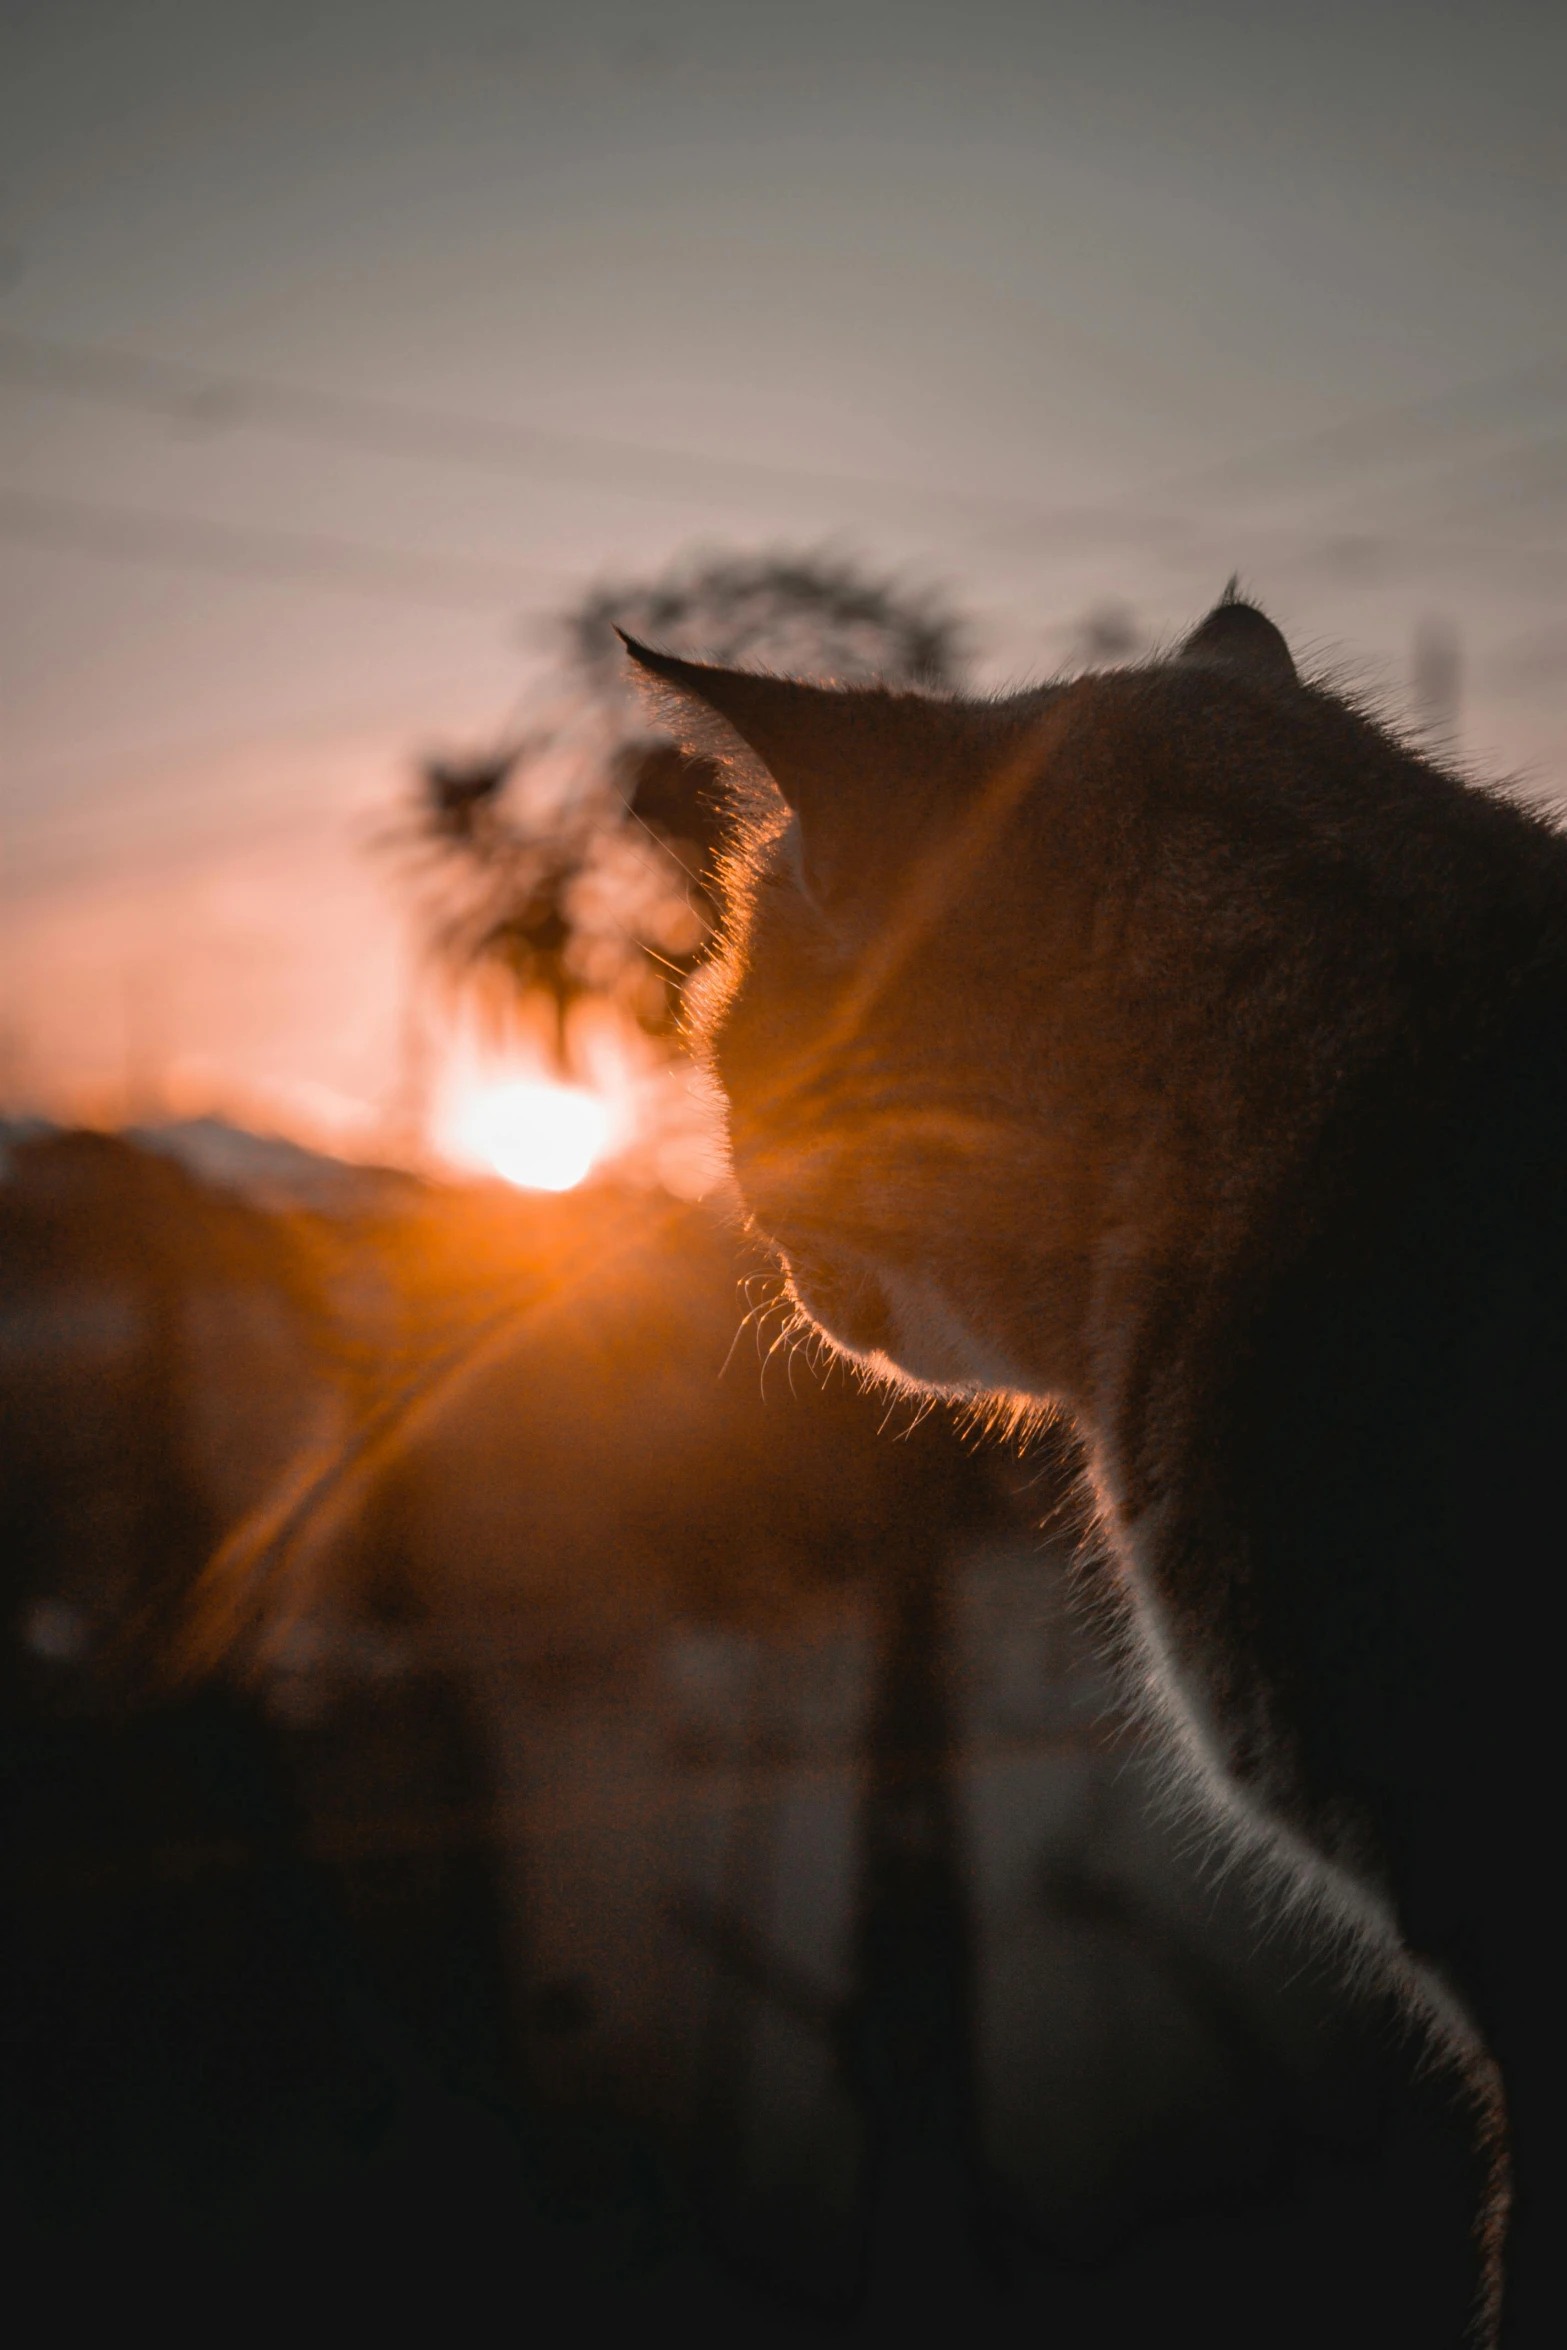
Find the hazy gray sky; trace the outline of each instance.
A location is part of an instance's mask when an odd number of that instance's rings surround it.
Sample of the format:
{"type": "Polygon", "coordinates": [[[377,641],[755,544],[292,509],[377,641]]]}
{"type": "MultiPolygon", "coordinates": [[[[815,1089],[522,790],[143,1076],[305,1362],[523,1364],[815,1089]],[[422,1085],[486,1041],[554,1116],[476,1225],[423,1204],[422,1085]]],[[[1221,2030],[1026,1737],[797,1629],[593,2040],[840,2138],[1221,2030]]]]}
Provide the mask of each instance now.
{"type": "Polygon", "coordinates": [[[367,1100],[384,1084],[395,997],[389,887],[362,844],[411,744],[492,725],[535,655],[537,617],[598,573],[650,568],[693,540],[841,542],[949,582],[980,613],[993,672],[1051,667],[1086,607],[1117,596],[1154,632],[1191,618],[1235,565],[1301,640],[1362,658],[1396,689],[1415,627],[1433,616],[1464,636],[1467,734],[1477,752],[1562,780],[1567,632],[1563,123],[1567,12],[1542,5],[868,5],[531,6],[6,0],[0,68],[0,752],[8,869],[0,976],[12,1025],[47,1071],[112,1076],[141,1003],[165,1053],[249,1084],[310,1082],[367,1100]],[[301,437],[231,403],[152,413],[123,371],[88,380],[67,345],[538,428],[510,470],[301,437]],[[236,576],[235,561],[317,571],[345,546],[334,581],[236,576]]]}

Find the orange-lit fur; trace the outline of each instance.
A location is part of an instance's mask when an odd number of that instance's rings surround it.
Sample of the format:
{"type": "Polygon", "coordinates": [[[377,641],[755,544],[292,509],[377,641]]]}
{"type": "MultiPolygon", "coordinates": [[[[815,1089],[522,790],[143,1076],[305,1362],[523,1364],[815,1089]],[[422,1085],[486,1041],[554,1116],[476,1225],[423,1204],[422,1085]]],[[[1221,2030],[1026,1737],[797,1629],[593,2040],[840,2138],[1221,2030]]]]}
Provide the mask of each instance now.
{"type": "Polygon", "coordinates": [[[1567,847],[1546,825],[1426,762],[1325,688],[1304,683],[1273,624],[1229,597],[1171,659],[983,703],[797,685],[632,651],[671,695],[686,737],[729,756],[743,817],[727,875],[728,945],[698,1011],[747,1205],[784,1256],[802,1313],[874,1372],[1020,1416],[1064,1404],[1085,1434],[1112,1558],[1133,1600],[1142,1659],[1209,1816],[1327,1909],[1464,2073],[1495,2161],[1480,2234],[1478,2338],[1567,2339],[1567,2302],[1547,2243],[1562,2179],[1554,2109],[1563,2087],[1553,1894],[1533,1816],[1561,1787],[1547,1605],[1562,1556],[1558,1463],[1567,1417],[1567,847]],[[1499,2319],[1506,2182],[1498,2077],[1515,2150],[1516,2201],[1499,2319]]]}

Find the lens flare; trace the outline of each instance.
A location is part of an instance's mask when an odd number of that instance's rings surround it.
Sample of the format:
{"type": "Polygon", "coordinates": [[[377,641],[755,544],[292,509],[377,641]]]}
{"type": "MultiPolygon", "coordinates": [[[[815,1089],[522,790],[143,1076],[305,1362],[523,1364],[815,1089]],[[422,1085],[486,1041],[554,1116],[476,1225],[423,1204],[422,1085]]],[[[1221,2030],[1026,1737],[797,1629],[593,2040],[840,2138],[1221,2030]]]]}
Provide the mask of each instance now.
{"type": "Polygon", "coordinates": [[[517,1187],[558,1193],[571,1189],[585,1178],[609,1141],[610,1117],[607,1103],[588,1091],[542,1081],[516,1081],[490,1086],[471,1095],[454,1121],[453,1139],[464,1158],[487,1167],[517,1187]]]}

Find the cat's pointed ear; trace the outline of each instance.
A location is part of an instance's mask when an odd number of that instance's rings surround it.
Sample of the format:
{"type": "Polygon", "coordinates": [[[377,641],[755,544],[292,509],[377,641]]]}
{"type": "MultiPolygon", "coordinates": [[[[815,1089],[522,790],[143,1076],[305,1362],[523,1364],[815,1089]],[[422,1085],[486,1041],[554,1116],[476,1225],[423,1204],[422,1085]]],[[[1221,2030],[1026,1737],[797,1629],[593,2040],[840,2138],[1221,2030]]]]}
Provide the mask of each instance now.
{"type": "Polygon", "coordinates": [[[685,698],[697,701],[719,715],[764,764],[787,803],[797,811],[809,804],[830,761],[834,716],[844,697],[838,691],[771,676],[696,663],[646,646],[618,630],[631,660],[685,698]]]}
{"type": "Polygon", "coordinates": [[[842,875],[855,815],[854,773],[859,763],[849,753],[864,702],[885,703],[891,698],[692,662],[646,646],[620,631],[630,659],[686,702],[717,714],[757,757],[800,822],[803,873],[813,893],[825,901],[842,875]]]}
{"type": "Polygon", "coordinates": [[[1184,662],[1226,667],[1254,677],[1280,683],[1297,683],[1297,669],[1284,636],[1259,608],[1240,597],[1233,579],[1221,600],[1184,642],[1178,658],[1184,662]]]}

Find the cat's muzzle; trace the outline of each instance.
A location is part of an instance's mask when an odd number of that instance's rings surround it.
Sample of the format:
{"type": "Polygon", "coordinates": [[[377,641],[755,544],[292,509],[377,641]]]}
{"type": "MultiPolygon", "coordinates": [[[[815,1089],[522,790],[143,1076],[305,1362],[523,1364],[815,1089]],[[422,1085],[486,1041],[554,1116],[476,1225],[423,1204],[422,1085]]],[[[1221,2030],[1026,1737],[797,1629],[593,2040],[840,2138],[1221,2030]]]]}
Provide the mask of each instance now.
{"type": "Polygon", "coordinates": [[[893,1356],[896,1338],[892,1309],[877,1274],[869,1268],[846,1266],[813,1251],[784,1243],[780,1245],[791,1293],[802,1309],[834,1343],[857,1355],[893,1356]]]}

